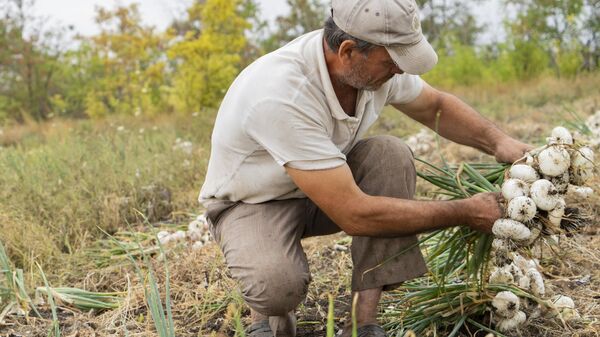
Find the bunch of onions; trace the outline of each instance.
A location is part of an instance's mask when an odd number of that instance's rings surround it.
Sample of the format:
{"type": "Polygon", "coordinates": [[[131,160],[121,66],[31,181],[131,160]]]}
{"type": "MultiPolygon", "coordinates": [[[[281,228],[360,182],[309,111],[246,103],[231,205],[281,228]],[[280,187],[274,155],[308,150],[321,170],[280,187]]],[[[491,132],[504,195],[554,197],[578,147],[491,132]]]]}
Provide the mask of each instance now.
{"type": "Polygon", "coordinates": [[[165,245],[177,244],[178,242],[189,241],[193,250],[197,250],[201,249],[211,241],[210,233],[208,229],[208,225],[205,214],[201,214],[188,224],[187,231],[179,230],[172,233],[168,231],[164,230],[157,233],[157,237],[160,244],[165,245]]]}
{"type": "MultiPolygon", "coordinates": [[[[565,195],[569,189],[585,189],[589,193],[590,188],[582,186],[594,176],[594,153],[591,148],[584,145],[576,145],[570,132],[565,127],[555,127],[547,145],[532,151],[509,169],[501,190],[506,202],[506,217],[495,222],[493,228],[494,240],[492,244],[492,271],[488,281],[493,284],[509,284],[517,286],[539,298],[544,298],[546,292],[543,278],[536,260],[523,258],[518,251],[536,244],[541,235],[561,234],[561,222],[565,221],[565,195]]],[[[492,312],[497,313],[496,326],[500,331],[508,331],[516,329],[525,323],[527,316],[539,316],[540,308],[526,299],[527,306],[520,305],[519,298],[513,293],[500,292],[492,302],[492,312]]],[[[572,300],[565,296],[560,296],[562,307],[567,308],[570,317],[578,317],[572,300]]]]}

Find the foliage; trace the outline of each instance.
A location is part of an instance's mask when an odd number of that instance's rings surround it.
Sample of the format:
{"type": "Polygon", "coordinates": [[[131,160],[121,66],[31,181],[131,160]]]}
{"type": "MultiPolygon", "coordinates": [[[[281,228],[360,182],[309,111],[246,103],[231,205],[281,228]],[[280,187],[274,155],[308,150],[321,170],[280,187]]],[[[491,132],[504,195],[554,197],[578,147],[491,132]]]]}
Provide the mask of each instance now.
{"type": "Polygon", "coordinates": [[[305,33],[322,28],[324,22],[326,18],[327,7],[321,0],[285,0],[290,9],[290,13],[286,15],[281,15],[276,18],[275,23],[276,29],[270,36],[262,41],[263,48],[268,52],[278,48],[297,37],[305,33]]]}
{"type": "Polygon", "coordinates": [[[218,106],[225,92],[239,71],[241,62],[241,55],[245,48],[247,40],[243,33],[250,28],[250,24],[243,15],[244,8],[241,0],[208,0],[203,3],[195,2],[188,11],[188,20],[200,22],[201,29],[195,27],[185,32],[182,41],[175,44],[168,50],[169,58],[176,61],[177,69],[173,77],[172,97],[175,108],[180,111],[190,112],[218,106]]]}
{"type": "Polygon", "coordinates": [[[77,74],[86,78],[84,95],[86,114],[91,117],[102,117],[110,114],[151,115],[160,112],[168,112],[163,91],[165,62],[162,58],[164,38],[154,32],[152,28],[143,26],[137,3],[126,6],[119,6],[112,10],[97,8],[96,20],[101,32],[88,41],[84,41],[79,51],[68,56],[73,56],[72,63],[83,71],[77,74]]]}
{"type": "Polygon", "coordinates": [[[474,48],[461,44],[458,40],[453,40],[453,43],[447,48],[441,48],[437,50],[439,57],[438,65],[430,72],[423,76],[427,81],[441,87],[451,87],[457,85],[472,85],[485,82],[490,78],[493,70],[477,52],[474,48]]]}
{"type": "MultiPolygon", "coordinates": [[[[281,46],[300,35],[320,28],[328,13],[328,4],[322,0],[286,0],[289,12],[277,17],[271,26],[261,16],[257,0],[196,0],[190,3],[184,16],[177,17],[166,31],[160,31],[143,23],[137,3],[96,8],[97,35],[72,37],[71,29],[48,25],[48,20],[33,14],[34,0],[0,0],[0,9],[4,14],[0,19],[0,123],[14,122],[22,124],[29,120],[43,121],[57,116],[81,118],[104,118],[111,115],[143,115],[203,113],[218,106],[228,87],[240,71],[258,57],[281,46]]],[[[435,86],[447,88],[460,86],[485,85],[530,80],[550,73],[558,77],[575,77],[582,72],[598,70],[600,59],[600,0],[502,0],[509,7],[504,15],[506,38],[502,41],[485,41],[480,38],[486,30],[476,19],[471,3],[463,0],[419,0],[423,15],[423,31],[440,56],[439,65],[424,77],[435,86]]]]}
{"type": "MultiPolygon", "coordinates": [[[[470,9],[471,2],[456,0],[443,0],[418,0],[417,2],[421,10],[425,17],[422,21],[422,29],[428,40],[435,48],[446,48],[456,40],[462,45],[467,45],[472,46],[476,44],[478,35],[482,32],[482,28],[477,23],[474,15],[470,9]]],[[[481,0],[476,1],[481,3],[481,0]]]]}
{"type": "Polygon", "coordinates": [[[47,29],[44,21],[31,15],[33,5],[33,1],[21,0],[5,0],[0,2],[0,11],[5,14],[0,20],[0,121],[9,118],[22,122],[29,118],[40,120],[46,119],[51,115],[52,107],[51,97],[57,92],[58,88],[55,74],[62,51],[60,47],[60,38],[63,33],[63,29],[47,29]]]}
{"type": "MultiPolygon", "coordinates": [[[[509,33],[514,43],[515,50],[525,49],[527,54],[535,56],[527,60],[541,59],[538,50],[544,50],[549,61],[549,66],[555,71],[557,76],[566,75],[573,75],[580,71],[583,61],[582,56],[578,51],[583,47],[582,42],[586,34],[585,29],[581,26],[583,19],[584,0],[551,1],[545,0],[507,0],[506,3],[516,8],[517,16],[507,24],[509,33]],[[567,60],[561,62],[563,58],[567,60]]],[[[524,67],[526,72],[540,73],[531,67],[531,61],[524,67]]],[[[546,63],[542,63],[542,68],[546,67],[546,63]]]]}

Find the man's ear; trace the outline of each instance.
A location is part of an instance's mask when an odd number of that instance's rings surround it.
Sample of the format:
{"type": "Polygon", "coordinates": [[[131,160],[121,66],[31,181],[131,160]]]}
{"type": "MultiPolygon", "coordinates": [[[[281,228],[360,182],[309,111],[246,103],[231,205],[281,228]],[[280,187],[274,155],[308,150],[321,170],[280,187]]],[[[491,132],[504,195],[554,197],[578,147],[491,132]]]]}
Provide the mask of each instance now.
{"type": "Polygon", "coordinates": [[[340,60],[343,64],[347,64],[351,63],[352,54],[358,51],[354,48],[356,47],[356,42],[351,40],[345,40],[340,45],[337,53],[340,60]]]}

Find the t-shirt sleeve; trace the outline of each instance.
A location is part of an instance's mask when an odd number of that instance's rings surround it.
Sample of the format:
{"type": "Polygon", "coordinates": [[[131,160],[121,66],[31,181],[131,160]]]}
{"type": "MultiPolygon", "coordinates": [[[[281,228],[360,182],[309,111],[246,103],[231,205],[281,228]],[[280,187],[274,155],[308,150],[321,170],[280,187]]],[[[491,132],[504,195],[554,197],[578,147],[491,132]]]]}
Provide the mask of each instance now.
{"type": "Polygon", "coordinates": [[[391,79],[391,83],[386,102],[386,105],[391,104],[402,104],[409,103],[416,99],[422,91],[423,87],[423,80],[417,75],[403,74],[399,74],[401,75],[396,75],[391,79]]]}
{"type": "Polygon", "coordinates": [[[317,113],[311,115],[310,111],[302,111],[296,106],[287,102],[269,100],[261,102],[250,109],[245,117],[243,125],[245,132],[269,153],[280,166],[286,165],[301,170],[315,170],[335,168],[344,164],[346,159],[345,155],[337,148],[328,135],[326,128],[319,120],[317,113]]]}

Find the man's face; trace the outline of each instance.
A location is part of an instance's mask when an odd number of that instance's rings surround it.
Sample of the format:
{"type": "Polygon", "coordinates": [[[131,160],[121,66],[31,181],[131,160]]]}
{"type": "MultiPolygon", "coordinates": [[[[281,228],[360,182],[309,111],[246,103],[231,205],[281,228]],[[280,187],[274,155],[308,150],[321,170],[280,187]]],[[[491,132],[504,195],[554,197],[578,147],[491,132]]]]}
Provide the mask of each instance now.
{"type": "Polygon", "coordinates": [[[347,69],[341,75],[341,80],[346,84],[360,90],[374,91],[378,89],[396,74],[403,74],[402,70],[398,68],[389,55],[385,48],[379,46],[364,54],[357,50],[353,54],[351,63],[347,69]]]}

